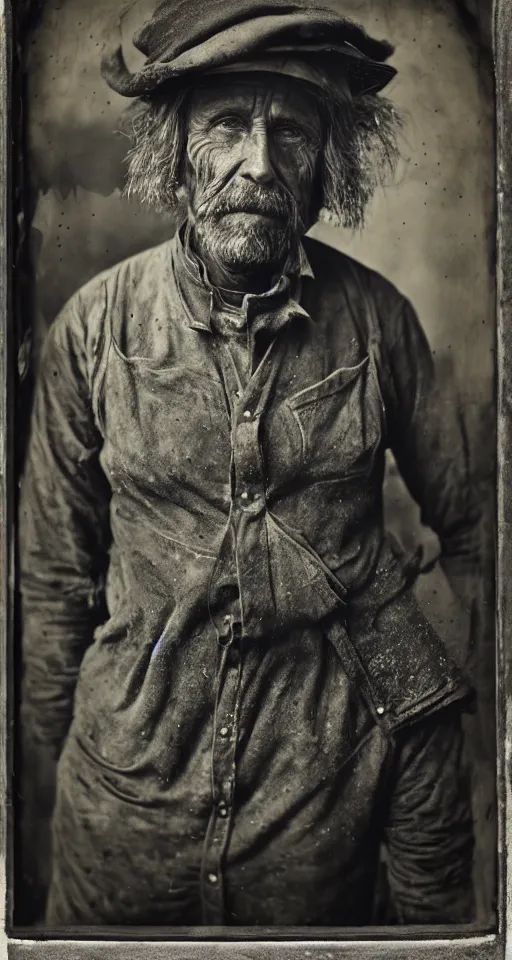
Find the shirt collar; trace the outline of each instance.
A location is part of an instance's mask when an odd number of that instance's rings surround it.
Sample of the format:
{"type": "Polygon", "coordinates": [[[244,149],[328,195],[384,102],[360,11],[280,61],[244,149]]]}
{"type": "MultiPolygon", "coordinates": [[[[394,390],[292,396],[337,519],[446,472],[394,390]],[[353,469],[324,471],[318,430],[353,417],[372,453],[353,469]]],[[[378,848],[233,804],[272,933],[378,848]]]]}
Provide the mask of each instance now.
{"type": "MultiPolygon", "coordinates": [[[[299,246],[297,262],[287,265],[284,272],[271,289],[261,294],[244,294],[241,308],[251,320],[255,329],[267,328],[274,332],[295,316],[302,316],[311,319],[299,302],[304,278],[314,279],[314,274],[306,253],[301,242],[299,246]]],[[[192,250],[189,242],[190,228],[186,220],[175,233],[175,249],[179,263],[178,277],[183,303],[187,313],[189,324],[192,328],[212,331],[212,312],[223,302],[218,290],[210,283],[204,263],[200,259],[192,250]]]]}
{"type": "Polygon", "coordinates": [[[302,243],[300,243],[299,248],[299,273],[300,277],[307,277],[311,279],[315,278],[314,272],[302,243]]]}

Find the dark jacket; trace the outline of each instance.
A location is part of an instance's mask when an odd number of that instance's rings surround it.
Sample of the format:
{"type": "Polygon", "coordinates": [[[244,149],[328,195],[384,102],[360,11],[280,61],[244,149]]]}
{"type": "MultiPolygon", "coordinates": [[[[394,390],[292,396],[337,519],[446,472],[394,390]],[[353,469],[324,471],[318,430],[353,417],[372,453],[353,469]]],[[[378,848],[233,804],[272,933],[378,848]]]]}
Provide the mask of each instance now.
{"type": "Polygon", "coordinates": [[[370,922],[380,842],[388,841],[390,882],[398,916],[402,922],[451,922],[471,919],[471,819],[461,766],[459,709],[468,691],[409,589],[414,574],[384,536],[382,505],[385,448],[390,446],[427,523],[440,534],[446,555],[471,555],[475,548],[475,520],[462,435],[453,408],[440,405],[430,351],[411,306],[387,281],[344,256],[307,240],[314,277],[284,277],[268,295],[244,298],[249,323],[231,341],[215,322],[223,307],[177,238],[126,262],[93,280],[72,299],[50,330],[42,364],[22,496],[21,529],[26,711],[35,738],[60,752],[49,919],[53,923],[357,924],[370,922]],[[251,365],[245,378],[237,359],[236,337],[245,338],[251,365]]]}

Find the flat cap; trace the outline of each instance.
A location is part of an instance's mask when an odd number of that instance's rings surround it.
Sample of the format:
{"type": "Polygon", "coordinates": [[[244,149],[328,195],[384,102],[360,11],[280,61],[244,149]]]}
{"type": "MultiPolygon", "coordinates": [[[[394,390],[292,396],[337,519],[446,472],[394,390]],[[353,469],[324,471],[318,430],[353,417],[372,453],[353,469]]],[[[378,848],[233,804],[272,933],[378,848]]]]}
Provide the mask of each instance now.
{"type": "Polygon", "coordinates": [[[393,52],[393,48],[387,41],[373,39],[361,26],[339,12],[321,7],[311,0],[169,0],[164,0],[156,9],[153,15],[134,36],[133,43],[147,58],[142,68],[136,73],[129,72],[120,46],[104,57],[102,63],[102,75],[114,90],[125,97],[143,97],[151,95],[159,86],[236,63],[254,60],[254,54],[292,54],[302,57],[326,57],[347,79],[352,95],[380,91],[396,74],[395,68],[384,62],[393,52]]]}

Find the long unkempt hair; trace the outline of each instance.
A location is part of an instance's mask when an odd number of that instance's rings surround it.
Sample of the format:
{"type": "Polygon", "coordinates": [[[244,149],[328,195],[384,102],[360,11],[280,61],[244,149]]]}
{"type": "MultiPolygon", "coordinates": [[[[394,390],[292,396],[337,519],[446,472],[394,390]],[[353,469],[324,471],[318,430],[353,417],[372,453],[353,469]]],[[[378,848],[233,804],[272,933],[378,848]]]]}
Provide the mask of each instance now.
{"type": "MultiPolygon", "coordinates": [[[[401,116],[390,101],[378,95],[370,94],[349,98],[334,87],[319,97],[324,126],[324,141],[318,174],[314,214],[320,219],[354,229],[364,226],[366,208],[377,187],[385,184],[393,174],[400,155],[398,137],[403,121],[401,116]]],[[[137,100],[124,114],[122,129],[134,143],[127,156],[128,167],[125,194],[159,211],[172,212],[179,205],[179,189],[183,182],[183,169],[186,139],[187,106],[189,89],[183,88],[170,95],[163,89],[151,98],[137,100]]]]}

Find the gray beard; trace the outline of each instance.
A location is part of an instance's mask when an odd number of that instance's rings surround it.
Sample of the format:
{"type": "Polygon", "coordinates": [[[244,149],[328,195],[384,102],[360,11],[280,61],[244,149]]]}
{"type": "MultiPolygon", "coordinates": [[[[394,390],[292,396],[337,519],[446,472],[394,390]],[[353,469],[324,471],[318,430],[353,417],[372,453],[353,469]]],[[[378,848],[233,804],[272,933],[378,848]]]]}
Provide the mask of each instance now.
{"type": "Polygon", "coordinates": [[[220,269],[229,274],[246,276],[252,273],[273,272],[281,270],[292,252],[296,250],[298,245],[298,238],[288,224],[283,224],[270,221],[266,222],[250,215],[237,213],[224,216],[218,221],[207,220],[195,223],[195,234],[203,253],[216,263],[220,269]]]}

